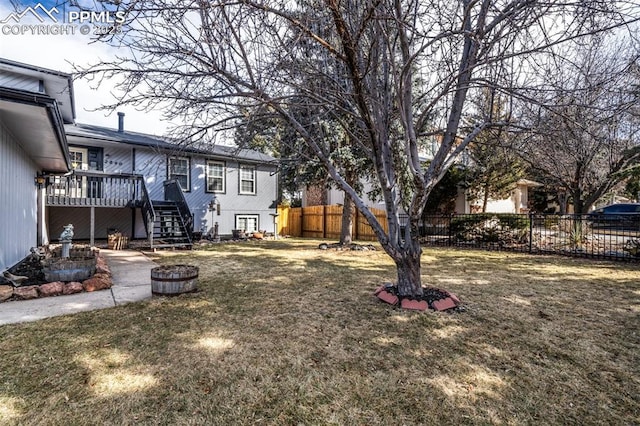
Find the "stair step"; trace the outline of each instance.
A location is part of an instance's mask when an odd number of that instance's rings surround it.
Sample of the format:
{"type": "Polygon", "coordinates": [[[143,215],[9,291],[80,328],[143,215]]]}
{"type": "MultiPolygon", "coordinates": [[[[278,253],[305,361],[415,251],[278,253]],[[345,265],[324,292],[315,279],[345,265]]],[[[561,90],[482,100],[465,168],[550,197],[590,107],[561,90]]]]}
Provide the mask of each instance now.
{"type": "Polygon", "coordinates": [[[150,231],[154,239],[153,248],[191,248],[193,245],[186,229],[179,209],[174,201],[152,200],[152,205],[155,211],[156,217],[150,231]]]}

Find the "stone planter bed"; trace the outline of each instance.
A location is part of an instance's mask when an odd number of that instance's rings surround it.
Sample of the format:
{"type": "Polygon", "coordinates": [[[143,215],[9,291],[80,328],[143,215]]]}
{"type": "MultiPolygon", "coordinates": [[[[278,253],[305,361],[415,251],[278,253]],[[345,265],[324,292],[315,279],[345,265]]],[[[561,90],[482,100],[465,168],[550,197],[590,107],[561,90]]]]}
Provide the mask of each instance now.
{"type": "Polygon", "coordinates": [[[26,278],[20,278],[20,283],[2,277],[0,281],[0,302],[15,300],[24,300],[94,291],[112,288],[112,277],[111,272],[104,258],[97,249],[86,246],[72,246],[69,258],[60,258],[60,247],[52,245],[44,248],[26,258],[8,271],[15,276],[26,278]]]}

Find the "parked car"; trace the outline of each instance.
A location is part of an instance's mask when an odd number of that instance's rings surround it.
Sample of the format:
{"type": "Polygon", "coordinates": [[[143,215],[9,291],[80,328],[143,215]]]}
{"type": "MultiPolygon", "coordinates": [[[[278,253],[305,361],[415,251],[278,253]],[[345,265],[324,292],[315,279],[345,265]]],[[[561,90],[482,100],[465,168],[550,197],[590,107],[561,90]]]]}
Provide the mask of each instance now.
{"type": "Polygon", "coordinates": [[[621,203],[617,204],[613,204],[599,208],[589,213],[588,217],[594,228],[628,229],[633,230],[640,230],[640,203],[621,203]]]}

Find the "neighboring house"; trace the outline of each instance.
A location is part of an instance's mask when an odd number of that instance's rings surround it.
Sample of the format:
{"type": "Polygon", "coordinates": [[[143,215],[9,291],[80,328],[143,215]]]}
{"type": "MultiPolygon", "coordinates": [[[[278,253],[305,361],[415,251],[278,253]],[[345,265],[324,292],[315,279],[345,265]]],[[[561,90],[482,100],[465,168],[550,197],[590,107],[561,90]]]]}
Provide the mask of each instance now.
{"type": "MultiPolygon", "coordinates": [[[[542,184],[525,179],[521,179],[516,182],[516,188],[513,190],[508,198],[497,200],[489,199],[486,211],[492,213],[529,213],[529,191],[533,188],[542,186],[542,184]]],[[[344,204],[344,191],[333,187],[328,188],[318,185],[305,188],[302,192],[302,206],[344,204]]],[[[457,197],[455,201],[455,213],[460,214],[476,213],[481,212],[482,206],[482,200],[468,200],[465,189],[459,189],[457,197]]],[[[365,203],[368,207],[379,208],[384,208],[383,203],[379,200],[371,198],[365,195],[364,198],[365,203]]],[[[365,183],[365,188],[369,188],[372,186],[365,183]]]]}
{"type": "Polygon", "coordinates": [[[31,247],[57,241],[64,225],[74,224],[74,239],[93,241],[117,230],[131,238],[148,238],[153,247],[172,246],[192,246],[194,232],[210,232],[216,222],[220,236],[232,235],[233,230],[274,232],[277,192],[277,164],[274,158],[257,152],[226,146],[213,146],[201,149],[180,146],[160,137],[125,131],[123,114],[119,113],[118,129],[75,124],[73,87],[70,75],[0,58],[0,180],[3,184],[0,196],[4,208],[0,209],[0,270],[8,268],[26,256],[31,247]]]}
{"type": "Polygon", "coordinates": [[[71,170],[63,124],[72,122],[74,118],[74,108],[70,76],[53,71],[0,59],[0,180],[1,184],[0,194],[0,271],[7,269],[28,255],[31,248],[48,242],[49,238],[45,224],[46,214],[44,204],[44,174],[63,173],[71,170]]]}
{"type": "MultiPolygon", "coordinates": [[[[496,200],[489,198],[487,205],[486,212],[491,213],[515,213],[522,214],[530,212],[529,193],[533,188],[543,186],[540,183],[525,179],[520,179],[516,182],[516,186],[508,198],[496,200]]],[[[463,190],[459,190],[456,204],[455,213],[478,213],[482,211],[482,200],[468,200],[467,193],[463,190]]]]}
{"type": "MultiPolygon", "coordinates": [[[[317,205],[344,205],[345,192],[334,185],[329,186],[321,184],[314,185],[310,185],[302,189],[301,193],[302,197],[301,201],[302,207],[307,207],[317,205]]],[[[364,178],[362,181],[363,193],[362,198],[367,207],[378,208],[384,208],[384,204],[381,199],[376,198],[373,194],[374,185],[364,178]]]]}

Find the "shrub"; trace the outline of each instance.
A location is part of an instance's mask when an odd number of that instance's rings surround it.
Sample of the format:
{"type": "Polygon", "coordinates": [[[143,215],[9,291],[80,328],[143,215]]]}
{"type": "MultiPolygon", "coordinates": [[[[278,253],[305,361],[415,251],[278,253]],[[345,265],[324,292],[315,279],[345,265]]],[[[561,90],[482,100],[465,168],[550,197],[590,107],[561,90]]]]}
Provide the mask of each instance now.
{"type": "Polygon", "coordinates": [[[525,242],[527,238],[530,222],[529,217],[525,215],[511,214],[480,213],[477,214],[452,217],[450,230],[455,239],[465,241],[504,243],[525,242]]]}
{"type": "Polygon", "coordinates": [[[625,242],[623,249],[626,252],[630,255],[636,257],[640,257],[640,239],[630,239],[625,242]]]}

